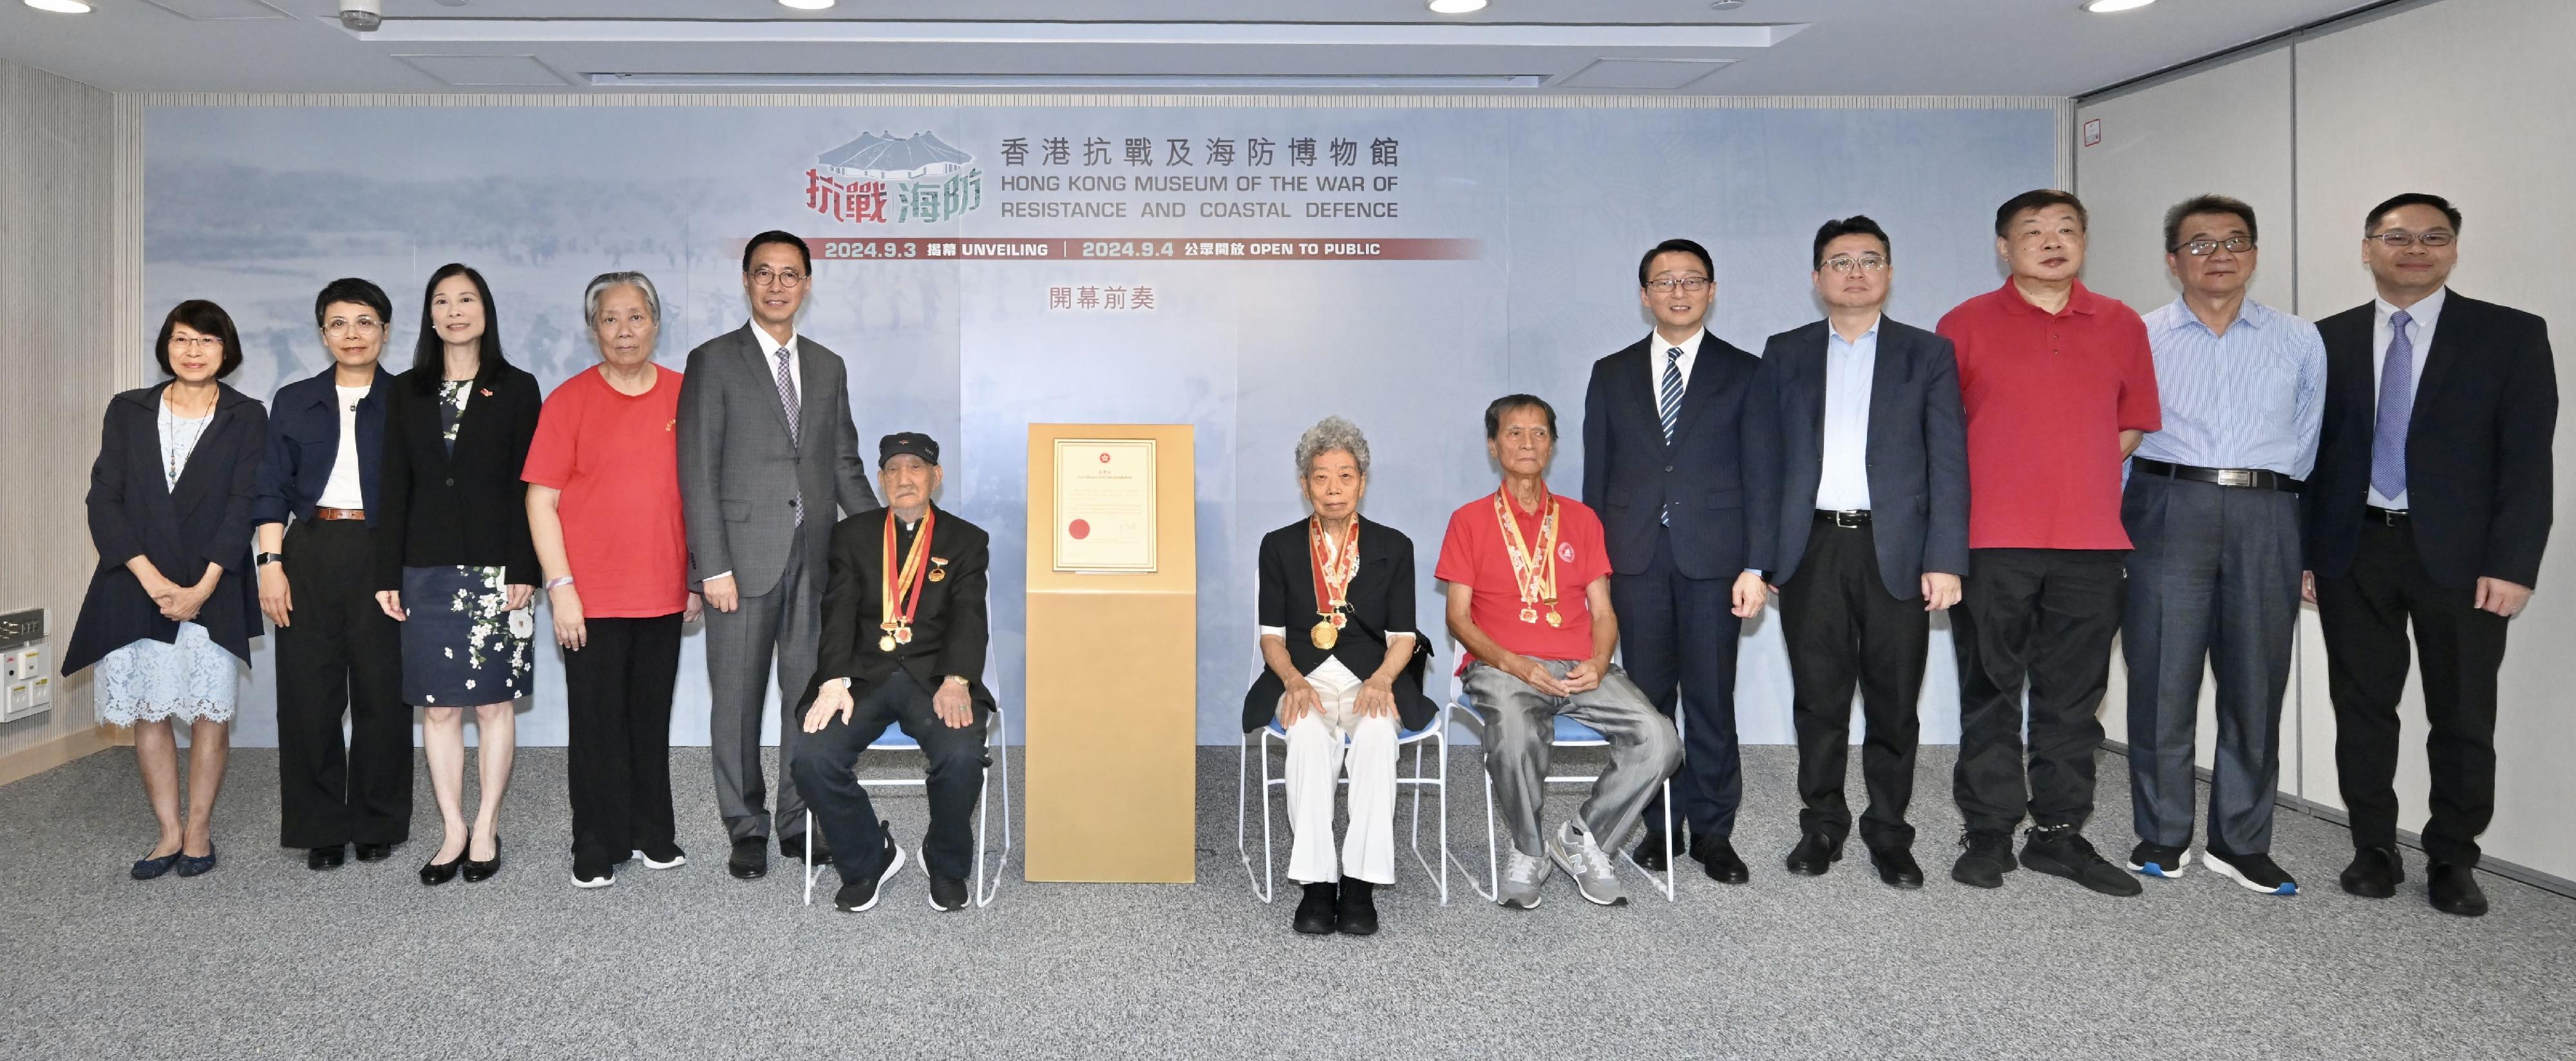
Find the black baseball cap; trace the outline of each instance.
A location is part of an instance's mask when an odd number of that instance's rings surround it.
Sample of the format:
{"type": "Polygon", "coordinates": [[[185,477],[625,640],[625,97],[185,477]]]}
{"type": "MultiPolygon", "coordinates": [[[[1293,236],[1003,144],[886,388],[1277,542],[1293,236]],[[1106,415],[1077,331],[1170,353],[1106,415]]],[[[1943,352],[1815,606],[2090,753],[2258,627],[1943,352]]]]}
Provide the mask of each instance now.
{"type": "Polygon", "coordinates": [[[879,465],[881,469],[895,456],[905,454],[914,455],[928,464],[935,466],[939,464],[939,444],[927,435],[915,432],[901,432],[884,436],[880,440],[879,465]]]}

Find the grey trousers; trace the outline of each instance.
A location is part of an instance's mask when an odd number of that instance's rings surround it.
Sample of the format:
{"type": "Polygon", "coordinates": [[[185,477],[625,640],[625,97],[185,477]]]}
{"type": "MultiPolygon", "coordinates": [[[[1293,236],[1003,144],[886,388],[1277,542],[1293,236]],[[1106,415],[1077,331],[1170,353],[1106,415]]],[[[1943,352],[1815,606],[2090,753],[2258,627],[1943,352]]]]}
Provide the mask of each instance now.
{"type": "Polygon", "coordinates": [[[2210,801],[2208,846],[2223,855],[2269,854],[2279,768],[2279,723],[2292,660],[2301,571],[2297,496],[2275,490],[2243,488],[2133,473],[2123,493],[2123,521],[2132,540],[2121,638],[2128,675],[2129,756],[2136,833],[2144,843],[2188,847],[2194,832],[2196,721],[2205,659],[2215,676],[2217,740],[2210,801]]]}
{"type": "Polygon", "coordinates": [[[829,527],[810,520],[796,531],[778,584],[767,594],[741,596],[738,610],[728,613],[705,609],[707,668],[711,687],[710,748],[718,808],[733,841],[773,835],[762,766],[760,725],[765,708],[765,687],[773,666],[780,699],[778,744],[781,773],[777,814],[793,830],[802,830],[805,805],[797,787],[784,779],[802,729],[795,708],[816,667],[821,619],[821,573],[808,564],[805,535],[828,533],[829,527]]]}
{"type": "MultiPolygon", "coordinates": [[[[1672,722],[1657,711],[1621,668],[1613,666],[1595,689],[1570,697],[1548,697],[1514,676],[1481,662],[1471,664],[1464,681],[1473,705],[1487,719],[1483,739],[1487,772],[1516,850],[1537,858],[1545,855],[1541,814],[1556,715],[1563,713],[1602,734],[1609,742],[1610,762],[1579,811],[1580,822],[1604,848],[1616,847],[1662,784],[1680,766],[1683,746],[1672,722]]],[[[1550,675],[1561,679],[1574,665],[1571,661],[1540,661],[1550,675]]]]}

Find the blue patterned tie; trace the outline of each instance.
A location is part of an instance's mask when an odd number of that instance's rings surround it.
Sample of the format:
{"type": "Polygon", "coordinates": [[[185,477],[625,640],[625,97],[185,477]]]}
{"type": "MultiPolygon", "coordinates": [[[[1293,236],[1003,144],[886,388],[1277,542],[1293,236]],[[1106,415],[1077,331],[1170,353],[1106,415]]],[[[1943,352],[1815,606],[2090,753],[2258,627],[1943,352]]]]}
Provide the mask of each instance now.
{"type": "Polygon", "coordinates": [[[2402,309],[2391,316],[2389,323],[2391,336],[2382,366],[2373,439],[2371,485],[2384,497],[2394,502],[2407,488],[2406,450],[2415,386],[2412,342],[2406,330],[2412,317],[2402,309]]]}
{"type": "MultiPolygon", "coordinates": [[[[1667,363],[1661,376],[1659,409],[1662,433],[1668,447],[1673,440],[1684,389],[1683,378],[1677,362],[1683,351],[1675,346],[1667,351],[1667,363]]],[[[1660,515],[1660,522],[1669,525],[1670,509],[1668,502],[1660,515]]]]}

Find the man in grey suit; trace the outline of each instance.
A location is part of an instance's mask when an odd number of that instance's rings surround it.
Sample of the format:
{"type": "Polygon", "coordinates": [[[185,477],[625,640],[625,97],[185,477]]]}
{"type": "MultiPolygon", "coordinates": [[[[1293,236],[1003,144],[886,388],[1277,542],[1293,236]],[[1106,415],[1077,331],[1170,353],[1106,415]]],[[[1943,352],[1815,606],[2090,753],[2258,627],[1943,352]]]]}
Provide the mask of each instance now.
{"type": "Polygon", "coordinates": [[[1904,817],[1912,791],[1918,731],[1917,704],[1927,661],[1930,614],[1957,603],[1969,560],[1967,454],[1955,357],[1950,340],[1884,317],[1892,273],[1889,239],[1874,220],[1859,216],[1825,223],[1814,240],[1812,279],[1829,318],[1769,338],[1762,361],[1763,397],[1775,401],[1782,439],[1775,571],[1793,688],[1793,718],[1798,740],[1802,838],[1785,860],[1793,875],[1821,875],[1839,858],[1853,823],[1844,795],[1852,699],[1858,684],[1866,723],[1861,769],[1871,802],[1858,828],[1881,880],[1895,888],[1919,888],[1924,878],[1909,849],[1915,833],[1904,817]]]}
{"type": "MultiPolygon", "coordinates": [[[[807,685],[816,664],[830,533],[839,514],[877,508],[849,409],[846,368],[838,355],[794,330],[811,274],[810,251],[797,235],[770,230],[752,238],[745,249],[743,282],[752,317],[744,327],[701,344],[688,357],[677,420],[679,475],[688,537],[690,577],[705,593],[711,701],[710,739],[717,800],[732,841],[728,872],[743,880],[765,876],[772,820],[767,808],[759,730],[772,663],[783,703],[793,704],[807,685]]],[[[795,786],[781,780],[777,811],[789,833],[779,836],[782,854],[802,857],[804,806],[795,786]]],[[[790,710],[782,710],[778,741],[781,765],[792,759],[799,728],[790,710]]],[[[813,848],[818,863],[829,855],[819,842],[813,848]]]]}

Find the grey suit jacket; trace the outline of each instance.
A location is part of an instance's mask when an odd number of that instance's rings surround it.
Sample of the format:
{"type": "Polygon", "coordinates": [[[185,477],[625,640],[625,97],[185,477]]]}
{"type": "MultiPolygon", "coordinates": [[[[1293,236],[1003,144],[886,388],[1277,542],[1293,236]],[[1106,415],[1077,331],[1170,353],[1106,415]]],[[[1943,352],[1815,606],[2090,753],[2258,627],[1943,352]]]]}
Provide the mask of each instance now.
{"type": "Polygon", "coordinates": [[[687,358],[677,418],[679,476],[687,535],[691,585],[730,570],[740,594],[759,597],[776,589],[794,537],[797,498],[803,498],[812,532],[806,535],[805,573],[819,585],[827,568],[831,532],[839,513],[877,508],[849,407],[846,368],[838,354],[799,334],[800,443],[791,438],[772,368],[749,323],[694,348],[687,358]]]}
{"type": "MultiPolygon", "coordinates": [[[[1873,372],[1864,460],[1872,507],[1873,533],[1883,586],[1898,600],[1920,599],[1920,574],[1930,571],[1964,576],[1968,571],[1968,474],[1961,398],[1953,346],[1947,338],[1882,317],[1873,372]]],[[[1828,323],[1820,321],[1770,337],[1762,361],[1768,399],[1777,402],[1781,438],[1776,568],[1768,574],[1775,584],[1795,577],[1814,523],[1814,502],[1821,476],[1828,323]]]]}

